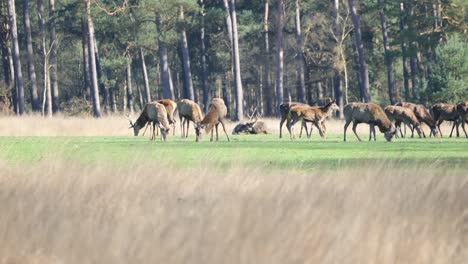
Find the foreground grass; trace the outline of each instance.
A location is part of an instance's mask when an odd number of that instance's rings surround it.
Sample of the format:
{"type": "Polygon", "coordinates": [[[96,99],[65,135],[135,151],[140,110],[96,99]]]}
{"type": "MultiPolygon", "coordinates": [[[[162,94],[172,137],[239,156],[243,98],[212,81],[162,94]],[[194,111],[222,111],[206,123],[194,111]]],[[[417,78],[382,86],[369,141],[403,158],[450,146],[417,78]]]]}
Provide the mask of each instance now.
{"type": "Polygon", "coordinates": [[[465,263],[468,257],[468,174],[464,171],[431,163],[406,169],[389,159],[348,169],[296,170],[268,169],[263,166],[249,166],[232,164],[226,168],[201,166],[195,166],[190,169],[148,161],[139,162],[127,167],[118,167],[108,163],[83,165],[69,160],[44,159],[27,166],[0,161],[1,172],[0,177],[0,263],[35,263],[39,264],[70,263],[169,263],[269,263],[465,263]]]}
{"type": "Polygon", "coordinates": [[[435,162],[446,166],[459,167],[464,169],[468,168],[468,140],[463,138],[421,139],[398,139],[391,143],[385,142],[381,136],[377,142],[357,142],[351,134],[347,142],[342,142],[342,135],[329,135],[325,142],[316,136],[311,140],[305,139],[299,139],[292,141],[288,138],[278,139],[278,135],[253,135],[231,136],[232,142],[227,142],[225,136],[221,135],[220,142],[210,142],[207,136],[199,143],[194,142],[194,138],[182,139],[178,136],[171,136],[167,142],[150,142],[147,137],[0,137],[0,158],[11,163],[33,163],[44,159],[51,160],[55,159],[77,161],[85,164],[92,163],[109,162],[118,166],[133,164],[143,161],[189,167],[209,163],[214,163],[218,166],[228,166],[229,164],[264,165],[276,167],[302,168],[306,169],[324,166],[330,167],[349,166],[358,166],[364,162],[370,163],[381,160],[390,160],[411,166],[413,163],[426,164],[431,164],[435,162]]]}

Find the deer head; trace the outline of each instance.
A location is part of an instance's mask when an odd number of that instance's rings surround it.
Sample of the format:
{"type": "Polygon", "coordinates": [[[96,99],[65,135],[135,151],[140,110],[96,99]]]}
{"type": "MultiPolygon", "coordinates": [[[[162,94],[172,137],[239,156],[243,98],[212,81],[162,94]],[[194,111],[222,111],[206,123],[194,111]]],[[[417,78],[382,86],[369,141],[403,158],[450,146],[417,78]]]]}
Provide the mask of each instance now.
{"type": "Polygon", "coordinates": [[[384,133],[384,136],[387,141],[391,142],[393,138],[396,133],[396,129],[394,125],[392,123],[390,129],[390,130],[384,133]]]}

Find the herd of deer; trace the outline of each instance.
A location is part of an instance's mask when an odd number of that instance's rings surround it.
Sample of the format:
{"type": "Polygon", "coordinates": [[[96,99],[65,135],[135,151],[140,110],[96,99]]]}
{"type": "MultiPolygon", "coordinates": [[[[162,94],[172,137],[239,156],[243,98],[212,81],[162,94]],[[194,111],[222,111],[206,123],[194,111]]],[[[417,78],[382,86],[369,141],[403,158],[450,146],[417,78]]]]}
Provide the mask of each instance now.
{"type": "MultiPolygon", "coordinates": [[[[402,102],[382,108],[375,103],[352,103],[345,105],[343,111],[345,119],[344,132],[344,141],[346,141],[346,131],[349,125],[353,123],[352,129],[359,142],[361,140],[356,131],[357,125],[361,123],[369,124],[370,128],[369,140],[376,139],[375,125],[377,126],[387,141],[391,141],[394,136],[398,137],[398,132],[403,138],[402,123],[404,128],[409,127],[413,138],[415,129],[420,138],[426,136],[421,126],[424,122],[430,129],[430,136],[442,136],[440,125],[445,121],[453,121],[450,138],[455,128],[458,138],[460,124],[467,138],[468,138],[465,125],[468,121],[468,101],[455,105],[444,103],[438,103],[432,106],[432,116],[426,107],[420,104],[402,102]]],[[[146,104],[141,114],[135,122],[129,121],[136,137],[142,128],[152,125],[152,133],[151,140],[155,140],[158,126],[162,140],[166,140],[171,125],[175,134],[175,121],[174,115],[177,108],[180,121],[182,137],[188,138],[189,123],[193,121],[197,142],[202,139],[203,129],[207,134],[211,132],[210,141],[213,141],[214,130],[216,130],[216,141],[218,141],[218,125],[221,124],[228,141],[230,140],[225,128],[225,120],[227,113],[227,108],[222,98],[213,98],[210,103],[208,111],[204,117],[199,105],[191,100],[183,99],[177,103],[169,99],[164,99],[152,102],[146,104]]],[[[325,120],[335,111],[340,109],[334,100],[322,107],[309,105],[297,102],[288,102],[280,105],[280,112],[281,116],[279,137],[282,138],[282,127],[285,121],[291,140],[295,138],[293,127],[297,122],[301,122],[300,138],[304,129],[309,139],[312,133],[312,128],[307,129],[307,123],[312,123],[318,130],[320,135],[324,140],[326,132],[325,120]]],[[[265,123],[258,120],[258,115],[254,109],[247,122],[238,124],[233,130],[233,134],[245,133],[250,134],[268,134],[268,129],[265,123]]]]}

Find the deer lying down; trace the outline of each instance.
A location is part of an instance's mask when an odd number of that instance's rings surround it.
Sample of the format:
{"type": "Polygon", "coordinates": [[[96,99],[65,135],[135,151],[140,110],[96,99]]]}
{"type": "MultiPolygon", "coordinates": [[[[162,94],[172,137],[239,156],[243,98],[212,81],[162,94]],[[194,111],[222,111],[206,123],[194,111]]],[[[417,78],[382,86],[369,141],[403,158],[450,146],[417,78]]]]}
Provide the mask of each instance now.
{"type": "Polygon", "coordinates": [[[258,116],[259,118],[258,112],[256,115],[256,108],[252,113],[251,115],[248,115],[249,120],[250,121],[237,124],[232,133],[233,135],[238,134],[268,134],[268,129],[266,123],[262,121],[258,121],[258,116]]]}
{"type": "Polygon", "coordinates": [[[358,140],[361,141],[361,140],[356,131],[357,125],[361,123],[366,123],[370,125],[370,129],[369,142],[372,137],[372,132],[374,135],[374,140],[376,140],[375,131],[375,124],[379,127],[380,132],[384,133],[385,139],[390,142],[395,134],[396,132],[395,127],[387,117],[382,109],[377,105],[373,103],[349,103],[344,108],[345,123],[344,130],[344,141],[346,141],[346,132],[347,128],[352,121],[353,123],[353,131],[358,140]]]}
{"type": "Polygon", "coordinates": [[[451,104],[443,103],[438,103],[434,105],[433,104],[432,110],[434,118],[435,121],[439,132],[442,138],[442,133],[440,127],[441,124],[445,121],[452,121],[454,122],[451,130],[450,137],[452,137],[453,131],[456,126],[456,133],[458,138],[459,136],[459,129],[460,115],[456,108],[456,106],[451,104]]]}
{"type": "Polygon", "coordinates": [[[312,122],[316,126],[319,131],[321,137],[324,138],[325,136],[325,128],[324,121],[334,110],[338,110],[340,108],[336,104],[336,100],[334,100],[323,107],[313,107],[304,105],[300,105],[296,106],[290,108],[290,112],[289,116],[291,120],[287,125],[290,135],[291,139],[294,139],[293,126],[295,124],[300,120],[303,122],[312,122]]]}
{"type": "Polygon", "coordinates": [[[139,131],[149,122],[153,123],[151,140],[155,140],[156,136],[155,135],[155,128],[157,124],[160,129],[162,140],[166,141],[167,135],[170,129],[169,124],[167,117],[167,113],[165,108],[163,105],[156,102],[152,102],[146,104],[142,112],[134,124],[130,120],[130,128],[133,128],[135,136],[138,136],[139,131]]]}
{"type": "Polygon", "coordinates": [[[227,114],[227,109],[224,102],[221,98],[215,98],[211,101],[208,112],[202,120],[195,125],[196,137],[196,142],[202,139],[202,129],[206,129],[205,130],[207,134],[211,132],[211,136],[210,141],[213,141],[213,126],[216,130],[216,141],[219,141],[218,134],[218,126],[220,122],[226,135],[228,142],[230,140],[225,128],[224,120],[227,114]]]}
{"type": "Polygon", "coordinates": [[[190,121],[191,121],[195,124],[199,123],[203,119],[203,115],[201,110],[198,104],[190,100],[186,99],[182,99],[182,100],[178,102],[177,107],[179,114],[180,123],[181,127],[181,131],[182,137],[188,138],[188,132],[190,121]],[[185,125],[186,123],[186,127],[185,129],[185,125]]]}
{"type": "MultiPolygon", "coordinates": [[[[407,102],[400,102],[395,105],[400,106],[402,106],[406,108],[411,109],[421,124],[424,123],[430,128],[431,132],[430,131],[430,136],[434,135],[436,137],[438,136],[438,132],[436,126],[436,124],[434,120],[430,114],[428,110],[424,105],[411,103],[407,102]]],[[[421,128],[421,132],[424,138],[426,138],[426,136],[424,132],[421,128]]]]}
{"type": "Polygon", "coordinates": [[[457,110],[460,116],[460,123],[464,132],[466,137],[468,138],[468,135],[465,129],[465,125],[468,121],[468,101],[467,101],[457,104],[457,110]]]}
{"type": "MultiPolygon", "coordinates": [[[[421,125],[419,121],[411,109],[399,106],[390,105],[386,107],[385,106],[384,111],[390,120],[394,120],[396,129],[400,131],[401,136],[404,137],[404,136],[401,130],[401,124],[407,125],[412,131],[411,137],[414,138],[414,130],[416,130],[421,139],[421,132],[420,125],[421,125]]],[[[395,135],[398,136],[398,133],[395,135]]]]}

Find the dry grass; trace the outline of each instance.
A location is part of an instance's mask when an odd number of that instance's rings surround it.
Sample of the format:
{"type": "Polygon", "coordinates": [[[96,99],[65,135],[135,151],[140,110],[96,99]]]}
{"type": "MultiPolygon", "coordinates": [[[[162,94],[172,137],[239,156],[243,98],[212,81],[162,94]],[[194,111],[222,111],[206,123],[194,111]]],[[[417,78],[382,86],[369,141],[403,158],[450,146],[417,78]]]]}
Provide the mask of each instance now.
{"type": "MultiPolygon", "coordinates": [[[[20,118],[12,116],[0,116],[0,136],[128,136],[133,135],[133,131],[129,129],[129,124],[127,116],[109,116],[98,119],[78,117],[67,117],[59,116],[52,118],[43,118],[39,116],[24,116],[20,118]]],[[[327,134],[343,134],[344,120],[328,120],[326,124],[327,128],[327,134]]],[[[272,134],[279,134],[279,119],[271,118],[266,118],[261,120],[264,120],[272,134]]],[[[362,124],[358,126],[358,133],[368,136],[369,130],[369,125],[362,124]]],[[[448,136],[451,128],[451,123],[444,121],[442,128],[444,136],[448,136]]],[[[227,132],[230,134],[237,123],[227,122],[227,132]]],[[[180,135],[180,125],[177,117],[176,135],[180,135]]],[[[283,135],[289,136],[285,123],[283,126],[283,135]]],[[[193,125],[191,122],[189,134],[194,135],[193,125]]],[[[351,125],[348,129],[348,134],[353,137],[351,125]]],[[[300,126],[297,124],[295,128],[296,133],[299,133],[300,126]]],[[[424,125],[423,128],[429,135],[429,128],[424,125]]],[[[317,129],[314,128],[313,135],[318,135],[317,129]]],[[[135,120],[136,116],[131,119],[135,120]]]]}
{"type": "Polygon", "coordinates": [[[204,166],[189,170],[176,168],[163,164],[132,164],[126,169],[117,169],[106,165],[84,166],[50,159],[28,167],[18,167],[0,162],[2,170],[0,178],[0,263],[278,263],[464,263],[468,257],[468,176],[466,172],[428,166],[410,169],[400,169],[397,164],[374,164],[346,170],[301,172],[280,170],[265,172],[263,168],[233,167],[226,169],[210,169],[204,166]]]}

